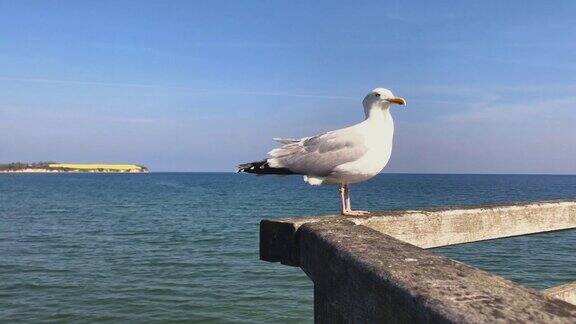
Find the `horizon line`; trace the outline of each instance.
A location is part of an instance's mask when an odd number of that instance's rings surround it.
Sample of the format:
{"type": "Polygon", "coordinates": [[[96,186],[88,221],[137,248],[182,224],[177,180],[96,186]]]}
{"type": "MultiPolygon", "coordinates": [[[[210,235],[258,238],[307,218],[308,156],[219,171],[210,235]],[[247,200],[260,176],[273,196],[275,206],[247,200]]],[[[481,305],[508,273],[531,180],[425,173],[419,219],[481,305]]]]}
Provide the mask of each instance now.
{"type": "MultiPolygon", "coordinates": [[[[395,175],[516,175],[520,176],[524,175],[531,176],[576,176],[576,173],[489,173],[467,172],[382,172],[377,175],[384,175],[388,174],[395,175]]],[[[160,171],[149,170],[147,173],[194,173],[217,174],[235,174],[239,172],[233,171],[168,171],[164,170],[160,171]]],[[[296,174],[293,176],[301,176],[303,175],[296,174]]]]}

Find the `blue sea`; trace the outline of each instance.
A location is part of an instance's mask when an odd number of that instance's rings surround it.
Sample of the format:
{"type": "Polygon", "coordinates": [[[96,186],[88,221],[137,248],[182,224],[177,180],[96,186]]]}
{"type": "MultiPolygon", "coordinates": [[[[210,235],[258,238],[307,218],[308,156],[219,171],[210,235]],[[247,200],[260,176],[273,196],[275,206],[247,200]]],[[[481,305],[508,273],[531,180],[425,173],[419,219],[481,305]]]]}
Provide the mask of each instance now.
{"type": "MultiPolygon", "coordinates": [[[[113,322],[163,323],[177,322],[228,323],[304,323],[313,321],[313,285],[300,269],[259,261],[258,256],[259,221],[264,218],[332,214],[338,212],[338,192],[336,186],[311,187],[303,183],[301,177],[256,177],[244,174],[216,173],[152,173],[144,174],[0,174],[0,322],[72,322],[76,323],[113,322]]],[[[382,174],[374,179],[351,187],[353,208],[379,210],[576,198],[576,176],[474,175],[432,175],[382,174]]],[[[576,280],[576,231],[564,231],[441,248],[436,251],[528,286],[540,289],[576,280]]]]}

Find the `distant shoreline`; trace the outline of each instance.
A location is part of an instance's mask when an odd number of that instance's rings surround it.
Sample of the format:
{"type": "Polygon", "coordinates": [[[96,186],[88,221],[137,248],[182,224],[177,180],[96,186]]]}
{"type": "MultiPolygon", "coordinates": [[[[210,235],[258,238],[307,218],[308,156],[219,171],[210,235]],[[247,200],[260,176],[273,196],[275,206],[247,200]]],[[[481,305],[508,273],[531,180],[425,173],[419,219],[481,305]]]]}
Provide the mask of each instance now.
{"type": "Polygon", "coordinates": [[[150,172],[146,166],[135,164],[120,164],[98,163],[67,163],[45,162],[30,163],[15,162],[11,163],[5,164],[0,164],[0,173],[145,173],[150,172]]]}
{"type": "Polygon", "coordinates": [[[88,173],[124,173],[122,174],[128,173],[132,174],[145,173],[149,173],[149,171],[124,171],[112,170],[108,171],[104,170],[105,171],[93,170],[60,170],[38,169],[24,169],[22,170],[0,170],[0,174],[11,174],[15,173],[34,174],[58,173],[73,173],[77,174],[88,173]]]}

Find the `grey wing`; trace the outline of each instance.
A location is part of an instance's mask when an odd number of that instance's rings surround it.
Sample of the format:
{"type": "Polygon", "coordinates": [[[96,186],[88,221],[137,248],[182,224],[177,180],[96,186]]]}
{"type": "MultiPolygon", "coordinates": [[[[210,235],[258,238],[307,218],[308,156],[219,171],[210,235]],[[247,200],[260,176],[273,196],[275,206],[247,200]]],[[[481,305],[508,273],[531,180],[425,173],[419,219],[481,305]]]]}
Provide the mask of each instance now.
{"type": "Polygon", "coordinates": [[[329,175],[337,166],[360,159],[368,150],[365,144],[364,137],[352,127],[350,127],[313,137],[309,137],[298,140],[286,139],[288,140],[275,139],[284,145],[269,152],[270,157],[267,161],[271,167],[280,167],[287,168],[294,172],[308,175],[323,176],[329,175]]]}

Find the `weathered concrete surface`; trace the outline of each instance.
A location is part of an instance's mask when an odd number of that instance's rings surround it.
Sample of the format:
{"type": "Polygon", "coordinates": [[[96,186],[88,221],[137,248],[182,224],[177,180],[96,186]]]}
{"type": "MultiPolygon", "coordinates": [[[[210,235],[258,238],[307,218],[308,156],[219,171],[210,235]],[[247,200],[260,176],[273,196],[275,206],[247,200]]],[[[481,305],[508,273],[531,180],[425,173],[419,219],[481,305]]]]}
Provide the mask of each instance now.
{"type": "Polygon", "coordinates": [[[260,223],[260,259],[271,262],[279,262],[286,265],[299,266],[299,243],[297,238],[298,234],[298,229],[305,223],[327,220],[319,217],[303,217],[301,218],[285,218],[269,220],[262,220],[260,223]]]}
{"type": "MultiPolygon", "coordinates": [[[[400,211],[376,213],[366,218],[345,218],[357,224],[361,224],[404,241],[423,248],[429,248],[507,237],[576,228],[576,201],[553,201],[510,205],[430,209],[411,211],[400,211]]],[[[339,217],[333,216],[325,217],[291,218],[284,218],[261,221],[260,256],[262,260],[281,263],[294,266],[299,264],[298,228],[306,223],[330,221],[339,217]]]]}
{"type": "Polygon", "coordinates": [[[569,303],[576,305],[576,282],[570,283],[546,289],[541,292],[546,296],[560,299],[569,303]]]}
{"type": "Polygon", "coordinates": [[[515,284],[509,281],[404,242],[364,226],[359,226],[347,220],[333,219],[328,221],[307,223],[300,227],[298,237],[300,248],[300,265],[315,284],[315,319],[317,323],[536,323],[576,323],[576,307],[560,300],[546,298],[538,292],[515,284]]]}
{"type": "Polygon", "coordinates": [[[489,206],[476,208],[452,209],[432,211],[418,211],[384,217],[373,217],[361,222],[361,224],[423,248],[428,248],[529,234],[576,228],[576,202],[569,201],[561,202],[545,202],[506,206],[489,206]]]}

